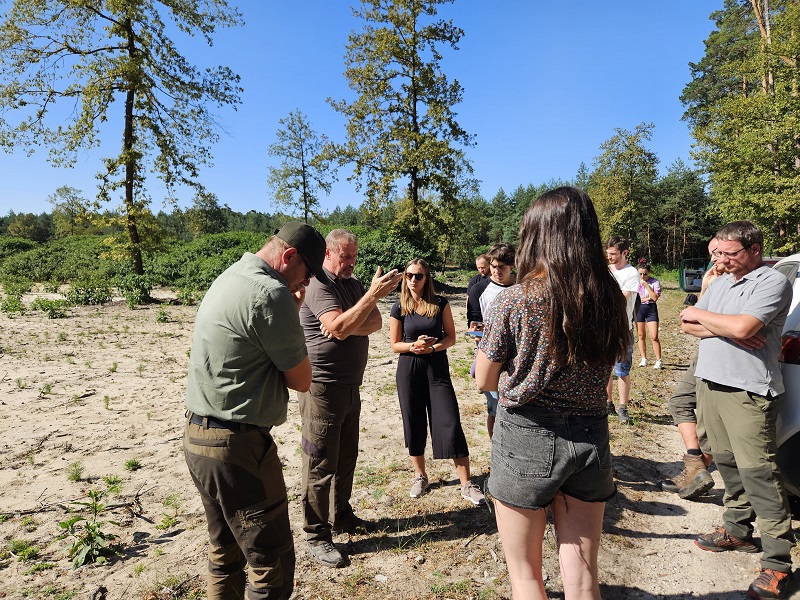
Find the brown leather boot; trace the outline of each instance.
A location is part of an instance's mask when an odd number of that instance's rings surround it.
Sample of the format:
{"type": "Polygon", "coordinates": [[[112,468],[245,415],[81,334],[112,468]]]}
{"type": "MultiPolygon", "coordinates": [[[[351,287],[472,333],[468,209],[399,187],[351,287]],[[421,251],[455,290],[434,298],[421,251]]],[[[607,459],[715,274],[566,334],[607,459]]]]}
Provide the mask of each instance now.
{"type": "Polygon", "coordinates": [[[682,498],[691,500],[703,495],[715,486],[713,480],[705,464],[703,456],[696,456],[685,454],[683,458],[684,464],[684,469],[680,474],[671,480],[664,481],[661,485],[662,490],[670,492],[676,493],[682,498]]]}

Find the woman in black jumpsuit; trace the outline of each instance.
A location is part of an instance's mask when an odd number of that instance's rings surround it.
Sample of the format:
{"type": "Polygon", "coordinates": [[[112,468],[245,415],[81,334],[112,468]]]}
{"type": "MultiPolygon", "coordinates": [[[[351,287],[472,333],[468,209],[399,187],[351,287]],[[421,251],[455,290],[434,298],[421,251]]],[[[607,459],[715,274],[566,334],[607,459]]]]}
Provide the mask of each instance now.
{"type": "Polygon", "coordinates": [[[425,451],[428,423],[430,423],[433,457],[437,459],[453,458],[460,481],[462,497],[477,505],[484,502],[483,494],[470,480],[468,448],[461,424],[457,401],[450,377],[446,349],[455,343],[455,329],[451,309],[446,299],[434,294],[428,263],[421,259],[413,259],[406,267],[399,299],[391,309],[390,338],[392,350],[399,354],[396,379],[404,430],[405,444],[409,451],[415,472],[415,478],[410,491],[411,497],[420,497],[427,489],[429,484],[425,466],[425,451]]]}

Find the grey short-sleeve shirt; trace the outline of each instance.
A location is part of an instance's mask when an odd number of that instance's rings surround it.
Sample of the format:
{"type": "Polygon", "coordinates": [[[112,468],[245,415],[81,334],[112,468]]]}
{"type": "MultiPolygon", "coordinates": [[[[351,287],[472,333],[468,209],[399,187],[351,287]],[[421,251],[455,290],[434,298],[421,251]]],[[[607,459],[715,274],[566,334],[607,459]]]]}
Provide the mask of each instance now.
{"type": "Polygon", "coordinates": [[[325,284],[313,278],[306,290],[304,303],[300,311],[300,320],[304,330],[310,360],[312,367],[312,381],[319,383],[332,383],[342,385],[361,385],[368,356],[369,337],[365,336],[350,335],[345,339],[326,338],[320,331],[319,315],[337,309],[345,312],[354,306],[365,293],[364,285],[356,278],[337,278],[326,270],[331,283],[325,284]]]}
{"type": "Polygon", "coordinates": [[[263,426],[273,426],[285,422],[287,415],[288,392],[282,372],[297,366],[308,355],[296,303],[284,279],[257,255],[247,253],[220,275],[209,288],[197,312],[189,366],[186,401],[187,408],[195,414],[263,426]]]}
{"type": "Polygon", "coordinates": [[[730,273],[720,276],[713,282],[696,306],[714,313],[732,315],[746,314],[756,318],[764,324],[762,331],[766,338],[765,346],[756,350],[748,350],[723,336],[700,339],[698,362],[695,375],[705,380],[766,396],[770,393],[777,395],[783,393],[784,387],[778,361],[782,328],[786,319],[791,298],[791,286],[783,275],[771,268],[762,265],[736,281],[730,273]]]}

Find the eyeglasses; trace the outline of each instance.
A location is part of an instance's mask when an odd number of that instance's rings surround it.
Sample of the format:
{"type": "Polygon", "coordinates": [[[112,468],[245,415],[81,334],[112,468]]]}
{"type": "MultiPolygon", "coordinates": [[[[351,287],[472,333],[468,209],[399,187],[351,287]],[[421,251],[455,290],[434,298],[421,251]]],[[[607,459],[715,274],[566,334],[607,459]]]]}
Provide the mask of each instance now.
{"type": "Polygon", "coordinates": [[[405,275],[406,279],[410,280],[414,279],[418,281],[420,281],[425,277],[425,273],[416,273],[406,272],[405,275]]]}
{"type": "Polygon", "coordinates": [[[727,258],[732,258],[739,254],[741,251],[746,249],[747,247],[744,246],[738,250],[734,252],[729,252],[718,250],[712,251],[711,255],[716,258],[726,257],[727,258]]]}

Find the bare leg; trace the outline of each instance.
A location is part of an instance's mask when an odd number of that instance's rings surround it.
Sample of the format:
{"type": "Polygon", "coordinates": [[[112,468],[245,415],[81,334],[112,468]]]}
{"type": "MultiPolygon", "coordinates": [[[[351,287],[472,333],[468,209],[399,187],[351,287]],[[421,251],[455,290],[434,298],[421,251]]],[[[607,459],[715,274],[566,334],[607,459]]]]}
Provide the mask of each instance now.
{"type": "Polygon", "coordinates": [[[487,415],[487,428],[488,434],[491,440],[493,436],[493,431],[496,418],[496,417],[491,415],[487,415]]]}
{"type": "MultiPolygon", "coordinates": [[[[647,323],[646,322],[647,329],[652,342],[654,355],[657,361],[662,358],[661,349],[661,345],[659,337],[659,321],[652,321],[647,323]]],[[[642,339],[643,331],[640,337],[640,345],[642,339]]]]}
{"type": "Polygon", "coordinates": [[[546,522],[545,510],[522,509],[507,505],[498,500],[495,501],[497,525],[505,556],[512,588],[513,600],[547,600],[542,578],[542,543],[546,522]]]}
{"type": "MultiPolygon", "coordinates": [[[[637,330],[638,346],[641,357],[646,359],[646,350],[645,327],[646,323],[642,322],[636,322],[637,330]]],[[[660,354],[656,354],[656,358],[660,358],[660,354]]],[[[655,351],[655,345],[654,347],[654,353],[655,351]]]]}
{"type": "Polygon", "coordinates": [[[619,402],[620,406],[625,406],[629,400],[631,387],[630,382],[630,375],[622,377],[618,377],[617,381],[618,385],[619,402]]]}
{"type": "Polygon", "coordinates": [[[412,465],[416,473],[423,475],[427,477],[426,470],[425,459],[424,454],[420,456],[411,456],[412,465]]]}
{"type": "Polygon", "coordinates": [[[592,503],[580,501],[575,498],[559,494],[553,504],[553,509],[562,581],[566,600],[601,600],[597,571],[597,559],[600,543],[603,516],[605,503],[592,503]]]}
{"type": "Polygon", "coordinates": [[[457,473],[462,487],[470,483],[470,474],[469,457],[462,457],[453,459],[455,464],[457,473]]]}
{"type": "Polygon", "coordinates": [[[684,422],[686,423],[679,423],[677,426],[682,437],[685,446],[687,450],[692,449],[700,449],[698,437],[696,433],[696,423],[684,422]]]}
{"type": "Polygon", "coordinates": [[[607,386],[607,394],[608,400],[606,401],[610,404],[613,404],[613,375],[609,377],[609,378],[607,386]]]}

